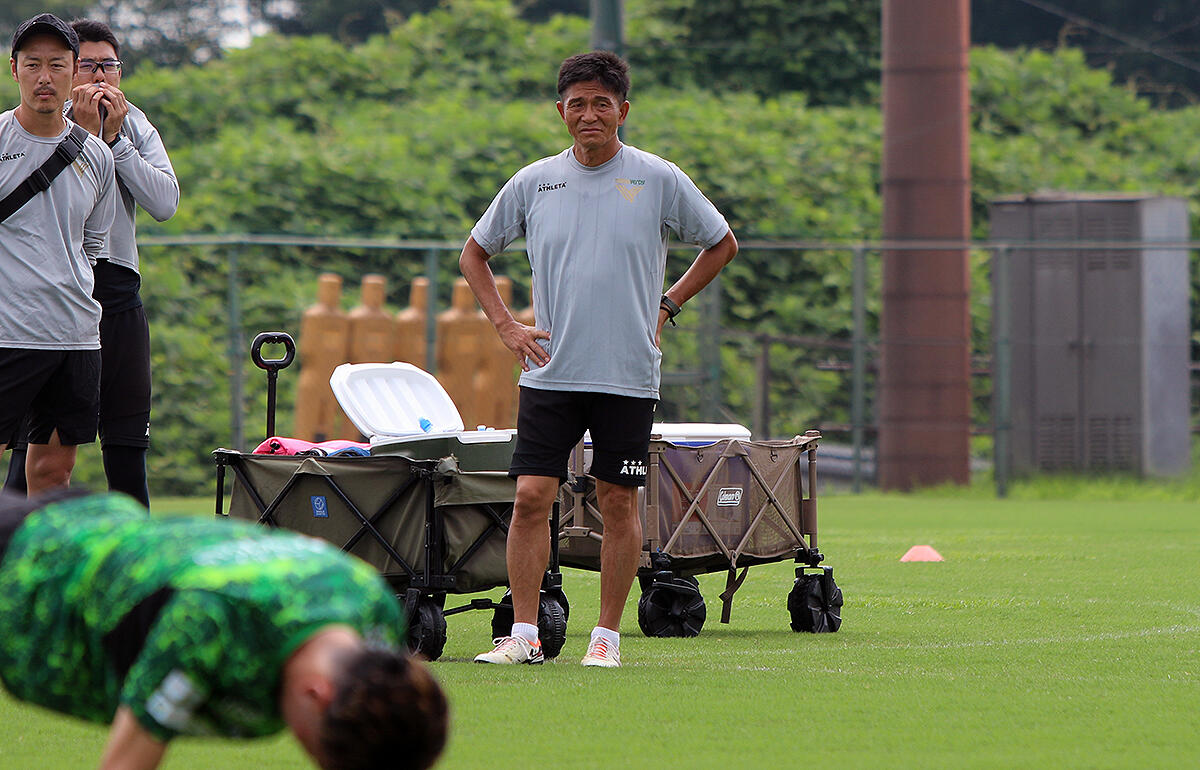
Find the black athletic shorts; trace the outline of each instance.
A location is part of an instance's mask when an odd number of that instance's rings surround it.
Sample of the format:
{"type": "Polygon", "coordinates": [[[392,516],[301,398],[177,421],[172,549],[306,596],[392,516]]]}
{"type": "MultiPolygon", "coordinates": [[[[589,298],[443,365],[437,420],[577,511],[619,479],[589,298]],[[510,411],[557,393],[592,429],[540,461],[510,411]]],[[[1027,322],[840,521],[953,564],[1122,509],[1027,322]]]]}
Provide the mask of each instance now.
{"type": "Polygon", "coordinates": [[[29,429],[28,414],[18,424],[6,441],[2,435],[0,439],[5,444],[8,449],[17,449],[25,452],[28,443],[27,438],[29,429]]]}
{"type": "Polygon", "coordinates": [[[147,319],[142,304],[116,312],[104,311],[100,323],[102,363],[100,384],[99,435],[102,445],[148,447],[150,442],[151,375],[150,368],[150,339],[147,319]]]}
{"type": "Polygon", "coordinates": [[[0,348],[0,436],[6,440],[13,436],[21,421],[28,414],[29,426],[28,441],[35,444],[46,444],[56,429],[63,445],[85,444],[95,441],[98,417],[101,356],[100,350],[47,350],[0,348]]]}
{"type": "Polygon", "coordinates": [[[520,387],[516,445],[510,467],[509,476],[536,475],[566,479],[569,456],[586,431],[591,431],[592,463],[588,472],[597,479],[624,486],[643,486],[646,478],[649,442],[657,400],[591,392],[557,391],[520,387]]]}

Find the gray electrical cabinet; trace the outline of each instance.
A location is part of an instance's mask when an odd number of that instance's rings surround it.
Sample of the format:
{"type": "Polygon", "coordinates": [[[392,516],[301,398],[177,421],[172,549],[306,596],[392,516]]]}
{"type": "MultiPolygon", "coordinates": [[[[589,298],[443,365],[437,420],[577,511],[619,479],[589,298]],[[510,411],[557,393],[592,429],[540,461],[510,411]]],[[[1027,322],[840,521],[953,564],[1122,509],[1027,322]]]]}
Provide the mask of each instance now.
{"type": "MultiPolygon", "coordinates": [[[[1131,195],[1047,194],[993,200],[990,215],[992,241],[1009,242],[1006,296],[1008,316],[1011,366],[1007,374],[1011,423],[1009,467],[1014,474],[1061,470],[1124,470],[1155,476],[1183,472],[1190,465],[1190,308],[1189,251],[1181,248],[1155,248],[1152,242],[1179,243],[1189,240],[1188,208],[1185,199],[1131,195]],[[1099,243],[1141,242],[1140,248],[1102,248],[1099,243]]],[[[1000,289],[993,280],[993,301],[1000,289]]]]}

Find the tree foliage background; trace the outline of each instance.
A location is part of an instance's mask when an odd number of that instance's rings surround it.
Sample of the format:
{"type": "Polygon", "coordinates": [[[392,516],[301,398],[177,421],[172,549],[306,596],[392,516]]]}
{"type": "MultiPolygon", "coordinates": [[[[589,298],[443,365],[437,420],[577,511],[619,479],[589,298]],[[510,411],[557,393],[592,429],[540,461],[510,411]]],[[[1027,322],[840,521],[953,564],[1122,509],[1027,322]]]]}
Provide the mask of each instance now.
{"type": "MultiPolygon", "coordinates": [[[[501,0],[445,0],[431,10],[392,19],[389,31],[352,43],[324,35],[269,34],[198,64],[142,64],[122,84],[128,96],[150,116],[163,135],[184,190],[180,210],[168,223],[138,220],[141,235],[277,233],[435,239],[459,245],[502,183],[521,166],[570,144],[554,106],[554,78],[563,57],[587,49],[589,23],[581,15],[536,13],[501,0]]],[[[760,61],[751,56],[740,76],[735,57],[718,57],[697,27],[751,29],[737,12],[718,19],[697,0],[630,0],[628,29],[634,81],[626,140],[677,162],[726,215],[741,241],[803,239],[851,243],[879,238],[880,121],[876,91],[878,51],[861,4],[836,0],[745,0],[734,9],[768,27],[760,61]],[[831,54],[794,69],[766,62],[808,39],[806,31],[773,29],[787,19],[809,28],[795,8],[822,22],[824,36],[856,54],[831,54]],[[671,31],[660,12],[694,20],[671,31]],[[700,43],[674,46],[672,34],[700,43]]],[[[1159,109],[1074,49],[1005,51],[982,46],[971,53],[974,236],[987,238],[987,202],[995,196],[1043,189],[1140,191],[1184,196],[1196,202],[1200,151],[1192,136],[1200,108],[1159,109]]],[[[207,493],[212,477],[210,450],[230,443],[229,247],[156,246],[143,248],[144,297],[151,318],[155,394],[151,481],[154,494],[207,493]]],[[[848,340],[851,332],[850,252],[744,250],[721,276],[724,329],[848,340]]],[[[389,277],[389,306],[404,307],[411,279],[424,271],[423,252],[242,246],[237,253],[244,334],[234,345],[242,356],[254,331],[297,328],[320,271],[338,272],[346,280],[346,306],[355,303],[360,276],[372,271],[389,277]]],[[[814,351],[778,345],[773,351],[771,404],[777,436],[848,419],[848,380],[841,372],[813,369],[814,351]]],[[[755,380],[753,345],[733,342],[722,346],[722,392],[719,406],[681,388],[665,394],[664,412],[672,419],[750,420],[755,380]]],[[[987,254],[973,255],[975,341],[987,351],[989,311],[987,254]]],[[[251,367],[242,409],[251,445],[262,430],[263,383],[251,367]]],[[[684,334],[669,343],[668,370],[694,370],[702,341],[684,334]]],[[[527,304],[528,268],[520,254],[498,257],[497,269],[517,281],[517,305],[527,304]]],[[[281,376],[279,432],[288,431],[295,374],[281,376]]],[[[439,252],[439,283],[445,292],[457,273],[457,251],[439,252]]],[[[871,256],[869,325],[874,330],[878,311],[878,260],[871,256]]],[[[78,472],[84,481],[100,479],[99,462],[85,457],[78,472]]],[[[677,277],[690,259],[690,251],[673,253],[669,272],[677,277]]]]}

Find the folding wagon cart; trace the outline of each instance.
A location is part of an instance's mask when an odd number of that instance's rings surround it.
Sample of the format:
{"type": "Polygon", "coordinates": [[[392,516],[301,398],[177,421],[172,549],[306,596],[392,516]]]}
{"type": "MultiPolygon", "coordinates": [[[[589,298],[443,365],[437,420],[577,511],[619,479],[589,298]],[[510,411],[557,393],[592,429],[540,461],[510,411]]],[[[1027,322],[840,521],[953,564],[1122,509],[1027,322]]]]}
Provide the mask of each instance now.
{"type": "MultiPolygon", "coordinates": [[[[373,432],[371,456],[323,456],[319,444],[304,454],[262,454],[216,449],[213,454],[217,469],[216,514],[223,517],[226,472],[233,474],[228,516],[301,532],[327,541],[373,565],[403,599],[408,618],[410,648],[433,660],[441,655],[447,636],[446,616],[472,609],[493,609],[493,627],[502,626],[506,635],[512,620],[511,601],[475,598],[460,606],[446,608],[447,595],[480,592],[507,584],[505,545],[516,485],[507,475],[512,431],[463,431],[455,408],[421,395],[418,411],[390,403],[385,411],[395,419],[409,419],[418,426],[422,419],[450,430],[428,432],[418,427],[408,438],[373,432]]],[[[561,586],[556,543],[552,543],[551,564],[545,578],[539,614],[539,628],[546,657],[555,657],[563,646],[569,607],[561,586]]],[[[267,436],[274,435],[275,382],[279,371],[292,363],[296,347],[290,336],[280,332],[258,334],[251,348],[251,359],[268,373],[267,436]],[[284,344],[285,358],[264,360],[260,351],[265,344],[284,344]]],[[[377,393],[381,379],[396,383],[395,371],[403,370],[403,393],[412,407],[414,391],[434,386],[402,365],[362,366],[341,370],[344,386],[377,393]]],[[[558,505],[551,524],[557,529],[558,505]]]]}
{"type": "MultiPolygon", "coordinates": [[[[651,439],[646,487],[639,497],[644,542],[639,581],[642,593],[638,603],[638,624],[647,636],[696,636],[700,631],[708,614],[695,575],[726,572],[726,586],[722,595],[721,623],[730,622],[733,596],[743,582],[750,566],[792,559],[799,565],[786,604],[794,631],[833,632],[841,626],[842,593],[817,546],[816,457],[820,434],[814,430],[785,441],[752,441],[742,426],[700,426],[683,424],[655,426],[662,432],[651,439]],[[738,436],[720,439],[722,428],[738,436]]],[[[560,532],[562,565],[598,571],[604,523],[596,501],[595,479],[577,470],[585,465],[586,442],[575,449],[572,480],[561,489],[564,508],[560,532]]]]}

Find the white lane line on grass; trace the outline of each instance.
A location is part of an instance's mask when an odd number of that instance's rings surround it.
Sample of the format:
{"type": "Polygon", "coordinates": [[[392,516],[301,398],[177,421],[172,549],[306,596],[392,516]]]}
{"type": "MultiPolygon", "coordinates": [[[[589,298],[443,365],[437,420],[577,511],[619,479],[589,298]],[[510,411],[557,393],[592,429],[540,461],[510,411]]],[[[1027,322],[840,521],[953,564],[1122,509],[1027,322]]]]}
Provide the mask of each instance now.
{"type": "Polygon", "coordinates": [[[1136,631],[1075,635],[1067,635],[1021,639],[983,640],[929,644],[868,644],[863,646],[878,649],[915,650],[928,649],[957,649],[1014,645],[1036,645],[1109,641],[1164,635],[1183,635],[1200,633],[1200,626],[1173,625],[1168,627],[1141,629],[1136,631]]]}

